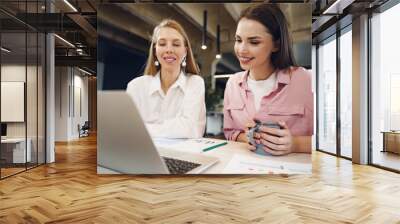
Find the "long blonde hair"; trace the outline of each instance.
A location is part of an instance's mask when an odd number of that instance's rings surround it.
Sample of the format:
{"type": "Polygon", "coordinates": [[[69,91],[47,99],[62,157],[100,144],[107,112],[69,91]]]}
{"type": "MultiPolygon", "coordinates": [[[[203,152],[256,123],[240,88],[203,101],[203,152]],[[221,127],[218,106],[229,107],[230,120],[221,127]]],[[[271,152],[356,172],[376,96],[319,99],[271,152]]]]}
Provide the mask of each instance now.
{"type": "Polygon", "coordinates": [[[197,65],[195,62],[191,46],[187,35],[183,28],[177,21],[169,19],[165,19],[167,20],[164,20],[158,25],[154,28],[153,32],[152,39],[149,51],[149,55],[147,61],[146,67],[144,73],[144,74],[149,75],[153,75],[153,76],[157,73],[159,69],[156,67],[154,63],[156,59],[155,52],[155,45],[157,41],[160,29],[166,27],[174,29],[183,36],[184,40],[184,44],[187,49],[186,63],[186,67],[185,72],[188,74],[199,74],[199,70],[197,65]]]}

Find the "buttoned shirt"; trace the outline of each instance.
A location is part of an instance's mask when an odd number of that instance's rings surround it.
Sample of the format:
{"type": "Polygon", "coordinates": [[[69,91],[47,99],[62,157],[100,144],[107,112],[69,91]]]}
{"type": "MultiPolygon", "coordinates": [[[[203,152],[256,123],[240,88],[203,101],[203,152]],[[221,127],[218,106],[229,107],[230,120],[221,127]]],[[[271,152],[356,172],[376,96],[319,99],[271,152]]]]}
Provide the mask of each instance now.
{"type": "Polygon", "coordinates": [[[144,75],[134,79],[128,83],[127,91],[134,101],[145,123],[148,130],[152,137],[179,138],[198,138],[203,136],[205,129],[206,118],[205,99],[205,88],[203,79],[197,75],[187,75],[181,72],[173,85],[168,90],[166,95],[161,87],[160,73],[158,73],[154,76],[144,75]]]}
{"type": "Polygon", "coordinates": [[[275,71],[277,80],[274,89],[262,97],[259,110],[256,111],[255,107],[253,94],[249,88],[247,83],[248,71],[239,72],[230,77],[226,85],[224,99],[224,131],[225,137],[229,140],[236,140],[239,134],[245,131],[247,123],[256,120],[263,122],[273,122],[284,121],[287,125],[290,131],[293,136],[311,136],[313,133],[313,98],[311,78],[310,72],[301,67],[294,68],[289,72],[282,70],[275,71]]]}

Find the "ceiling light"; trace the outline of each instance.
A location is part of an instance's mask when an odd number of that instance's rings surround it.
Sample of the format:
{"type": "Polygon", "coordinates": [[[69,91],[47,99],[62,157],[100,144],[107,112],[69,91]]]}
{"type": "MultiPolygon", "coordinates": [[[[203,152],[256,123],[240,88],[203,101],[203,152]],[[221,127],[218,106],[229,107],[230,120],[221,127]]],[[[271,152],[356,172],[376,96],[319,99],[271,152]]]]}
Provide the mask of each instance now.
{"type": "Polygon", "coordinates": [[[208,11],[204,10],[203,15],[203,24],[202,39],[202,45],[201,47],[203,50],[207,49],[206,40],[207,36],[206,38],[207,32],[207,12],[208,11]]]}
{"type": "Polygon", "coordinates": [[[224,75],[214,75],[215,80],[216,79],[221,78],[229,78],[229,77],[233,75],[231,74],[226,74],[224,75]]]}
{"type": "Polygon", "coordinates": [[[84,73],[90,76],[91,76],[93,75],[89,72],[85,70],[78,67],[78,71],[79,70],[84,73]]]}
{"type": "Polygon", "coordinates": [[[12,51],[4,47],[1,47],[1,51],[3,51],[7,53],[10,53],[12,51]]]}
{"type": "Polygon", "coordinates": [[[326,15],[329,14],[342,14],[344,9],[346,8],[354,2],[356,0],[337,0],[331,4],[327,9],[326,8],[322,14],[326,15]]]}
{"type": "Polygon", "coordinates": [[[216,58],[219,59],[221,58],[220,42],[220,26],[218,23],[217,28],[217,38],[216,42],[217,40],[216,46],[217,44],[217,53],[216,58]]]}
{"type": "Polygon", "coordinates": [[[67,1],[69,0],[63,0],[74,12],[78,12],[78,10],[69,2],[67,1]]]}
{"type": "Polygon", "coordinates": [[[62,41],[66,44],[73,48],[75,48],[75,45],[74,45],[65,39],[60,36],[56,34],[53,35],[62,41]]]}

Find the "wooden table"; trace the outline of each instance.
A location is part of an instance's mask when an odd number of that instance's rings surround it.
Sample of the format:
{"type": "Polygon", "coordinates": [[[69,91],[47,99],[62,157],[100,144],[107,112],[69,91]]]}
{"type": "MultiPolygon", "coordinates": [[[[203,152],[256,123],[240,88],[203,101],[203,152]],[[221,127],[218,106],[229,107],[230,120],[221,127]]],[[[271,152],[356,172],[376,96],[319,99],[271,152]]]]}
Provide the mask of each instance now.
{"type": "MultiPolygon", "coordinates": [[[[205,152],[199,152],[198,149],[191,149],[185,146],[184,142],[170,148],[175,150],[202,154],[219,158],[219,162],[206,170],[203,174],[263,174],[267,173],[282,174],[311,174],[312,168],[311,154],[301,153],[293,153],[283,156],[273,156],[271,155],[267,156],[259,155],[248,150],[246,144],[229,140],[227,145],[205,152]],[[261,163],[265,163],[266,167],[261,167],[261,171],[255,170],[250,171],[245,169],[247,166],[232,166],[231,160],[237,161],[241,159],[246,162],[249,162],[245,164],[254,163],[256,168],[261,163]],[[284,171],[273,167],[277,165],[280,167],[284,167],[284,171]]],[[[99,166],[97,168],[98,174],[117,174],[119,173],[99,166]]],[[[158,148],[158,151],[163,150],[168,150],[168,148],[158,148]]]]}
{"type": "Polygon", "coordinates": [[[24,139],[26,138],[4,138],[6,139],[1,139],[2,151],[4,158],[1,158],[6,160],[6,162],[11,163],[21,163],[30,162],[31,160],[31,145],[32,143],[30,138],[24,139]],[[10,158],[6,158],[6,154],[10,156],[10,158]],[[27,145],[27,146],[25,151],[25,145],[27,145]],[[27,144],[26,143],[25,141],[27,141],[27,144]]]}
{"type": "Polygon", "coordinates": [[[398,154],[400,154],[400,131],[384,131],[380,133],[383,133],[383,151],[381,152],[390,152],[398,154]]]}

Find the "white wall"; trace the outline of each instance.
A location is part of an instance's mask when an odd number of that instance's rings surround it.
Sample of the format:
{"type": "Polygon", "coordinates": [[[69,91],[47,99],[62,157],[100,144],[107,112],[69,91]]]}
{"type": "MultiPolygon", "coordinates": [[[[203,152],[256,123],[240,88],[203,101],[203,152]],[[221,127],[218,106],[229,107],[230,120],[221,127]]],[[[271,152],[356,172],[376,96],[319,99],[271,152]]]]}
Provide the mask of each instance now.
{"type": "MultiPolygon", "coordinates": [[[[2,65],[1,68],[2,81],[25,81],[25,65],[11,64],[7,65],[2,65]]],[[[32,67],[28,67],[28,71],[30,68],[32,67]]]]}
{"type": "MultiPolygon", "coordinates": [[[[26,82],[25,78],[26,74],[25,65],[13,64],[6,64],[1,66],[1,81],[11,81],[26,82]]],[[[36,114],[32,113],[31,114],[32,110],[36,110],[36,88],[27,88],[27,103],[35,102],[35,104],[31,104],[28,112],[28,122],[30,122],[28,125],[28,137],[31,132],[29,128],[31,127],[36,131],[36,124],[31,124],[31,122],[36,121],[36,114]]],[[[7,137],[25,137],[25,122],[7,122],[7,137]]],[[[36,75],[36,66],[28,66],[27,68],[29,83],[31,85],[36,86],[36,80],[32,80],[29,75],[33,74],[36,75]]],[[[3,111],[7,108],[2,108],[3,111]]]]}
{"type": "Polygon", "coordinates": [[[69,92],[68,88],[70,82],[70,78],[67,67],[56,67],[55,70],[55,141],[68,141],[68,120],[69,114],[68,107],[69,109],[68,102],[69,98],[68,93],[69,92]]]}
{"type": "Polygon", "coordinates": [[[2,107],[1,114],[1,122],[24,122],[24,118],[25,86],[25,82],[7,82],[1,81],[1,109],[2,107]]]}
{"type": "Polygon", "coordinates": [[[88,119],[88,78],[76,68],[68,67],[56,67],[56,80],[55,103],[55,112],[56,128],[55,141],[67,141],[79,138],[78,128],[78,124],[83,125],[88,119]]]}
{"type": "MultiPolygon", "coordinates": [[[[84,76],[84,73],[78,72],[79,75],[75,75],[75,86],[82,88],[81,89],[81,114],[77,113],[76,114],[76,122],[74,125],[76,128],[78,123],[82,126],[85,122],[89,120],[89,110],[88,112],[89,102],[88,80],[88,76],[84,76]]],[[[77,133],[76,131],[76,136],[78,136],[78,131],[77,133]]],[[[77,131],[77,127],[76,129],[75,130],[77,131]]]]}
{"type": "MultiPolygon", "coordinates": [[[[44,88],[42,67],[38,67],[29,65],[25,68],[25,64],[11,63],[13,64],[3,64],[1,67],[1,82],[24,82],[26,86],[26,104],[22,108],[22,112],[27,114],[26,120],[22,122],[7,122],[7,137],[12,138],[23,138],[27,135],[31,149],[32,161],[36,162],[36,158],[38,158],[40,163],[44,162],[44,110],[44,88]],[[37,157],[37,152],[40,155],[37,157]]],[[[2,107],[2,111],[9,109],[11,109],[2,107]]],[[[7,97],[3,95],[2,98],[7,97]]]]}

